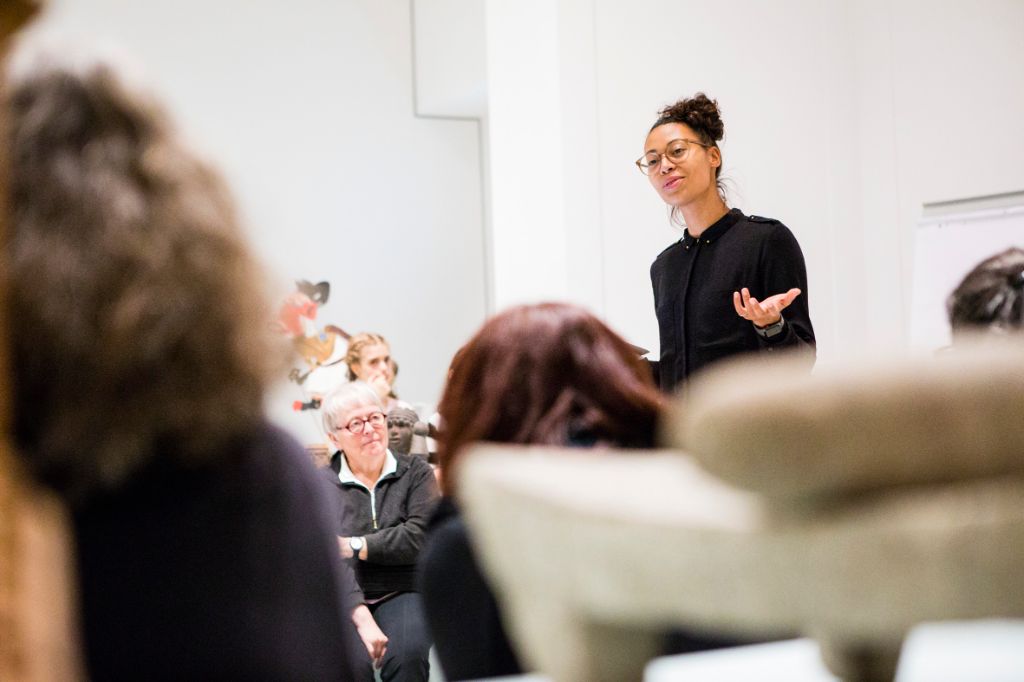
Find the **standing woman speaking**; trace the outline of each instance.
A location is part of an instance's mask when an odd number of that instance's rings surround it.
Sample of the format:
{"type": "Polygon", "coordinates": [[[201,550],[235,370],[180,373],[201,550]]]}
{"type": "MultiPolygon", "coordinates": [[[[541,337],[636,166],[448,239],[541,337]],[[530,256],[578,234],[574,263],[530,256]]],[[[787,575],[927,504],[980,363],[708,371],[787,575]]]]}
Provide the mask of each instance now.
{"type": "Polygon", "coordinates": [[[672,221],[685,225],[683,237],[660,253],[650,268],[660,335],[659,383],[664,391],[674,390],[696,372],[717,361],[741,353],[800,347],[808,350],[813,362],[815,339],[808,311],[806,267],[800,247],[790,230],[778,220],[745,215],[738,209],[727,206],[719,177],[723,157],[717,143],[724,137],[724,128],[717,102],[700,93],[663,108],[646,138],[643,155],[636,163],[665,203],[671,206],[672,221]]]}

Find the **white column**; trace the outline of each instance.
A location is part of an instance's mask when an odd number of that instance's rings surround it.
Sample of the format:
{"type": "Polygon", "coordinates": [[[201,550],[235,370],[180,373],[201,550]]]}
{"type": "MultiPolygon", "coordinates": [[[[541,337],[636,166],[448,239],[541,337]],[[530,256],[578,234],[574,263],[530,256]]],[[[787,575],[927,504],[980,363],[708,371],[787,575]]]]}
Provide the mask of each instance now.
{"type": "Polygon", "coordinates": [[[567,299],[586,306],[601,317],[606,313],[605,304],[606,288],[609,284],[604,266],[605,245],[601,207],[603,197],[597,80],[593,0],[559,0],[558,33],[559,45],[561,138],[565,236],[567,243],[567,299]]]}
{"type": "Polygon", "coordinates": [[[594,83],[592,0],[488,0],[486,7],[488,89],[488,136],[494,307],[499,310],[516,303],[555,299],[580,302],[601,313],[602,302],[601,248],[594,83]]]}

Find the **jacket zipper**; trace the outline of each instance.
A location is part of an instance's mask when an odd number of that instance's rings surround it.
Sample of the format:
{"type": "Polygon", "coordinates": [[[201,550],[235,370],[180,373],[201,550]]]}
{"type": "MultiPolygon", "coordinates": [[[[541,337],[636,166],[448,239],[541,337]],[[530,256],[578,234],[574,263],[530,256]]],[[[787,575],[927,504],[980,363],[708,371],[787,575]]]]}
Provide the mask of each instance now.
{"type": "Polygon", "coordinates": [[[376,512],[375,493],[377,486],[382,482],[394,476],[394,473],[385,476],[378,480],[373,489],[368,489],[370,496],[370,501],[372,522],[373,530],[378,530],[378,521],[376,512]]]}
{"type": "Polygon", "coordinates": [[[370,496],[371,513],[372,519],[373,530],[378,530],[378,525],[375,502],[375,494],[376,484],[374,488],[369,490],[370,496]]]}

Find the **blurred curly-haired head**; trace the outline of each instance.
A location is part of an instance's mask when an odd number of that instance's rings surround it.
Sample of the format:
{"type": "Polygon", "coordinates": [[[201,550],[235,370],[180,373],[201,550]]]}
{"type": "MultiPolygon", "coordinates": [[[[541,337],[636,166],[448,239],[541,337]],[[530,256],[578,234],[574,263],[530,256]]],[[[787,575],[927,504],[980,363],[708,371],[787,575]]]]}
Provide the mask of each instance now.
{"type": "MultiPolygon", "coordinates": [[[[692,97],[681,99],[670,105],[666,106],[659,111],[657,119],[650,129],[652,131],[659,126],[670,123],[684,124],[694,131],[700,142],[708,146],[717,148],[721,152],[718,142],[724,139],[724,126],[717,100],[708,98],[706,94],[699,92],[692,97]]],[[[724,201],[726,189],[720,179],[721,163],[715,170],[715,177],[719,193],[724,201]]]]}
{"type": "Polygon", "coordinates": [[[972,269],[947,299],[947,309],[954,338],[963,332],[982,331],[1008,332],[1024,330],[1024,249],[1013,247],[984,260],[972,269]]]}
{"type": "Polygon", "coordinates": [[[261,419],[263,388],[276,365],[260,273],[241,237],[232,203],[221,177],[186,148],[159,106],[147,97],[128,89],[108,64],[64,65],[41,59],[12,79],[6,98],[10,169],[8,230],[2,255],[12,349],[14,437],[19,450],[34,473],[72,501],[119,485],[153,461],[189,466],[209,461],[261,419]]]}

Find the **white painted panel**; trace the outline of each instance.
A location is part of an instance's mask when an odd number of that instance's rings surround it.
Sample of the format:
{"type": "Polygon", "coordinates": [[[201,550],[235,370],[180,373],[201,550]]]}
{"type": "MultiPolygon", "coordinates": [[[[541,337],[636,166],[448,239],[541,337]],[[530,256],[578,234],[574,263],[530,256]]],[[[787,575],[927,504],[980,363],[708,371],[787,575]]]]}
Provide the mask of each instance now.
{"type": "Polygon", "coordinates": [[[479,0],[413,0],[414,55],[416,64],[416,107],[419,115],[448,117],[455,116],[478,118],[485,115],[487,92],[484,3],[479,0]]]}

